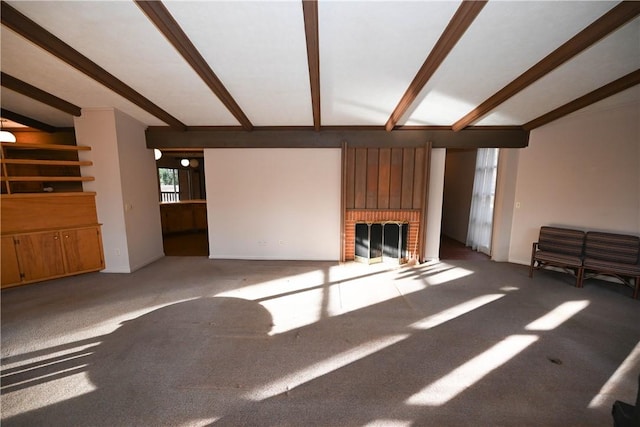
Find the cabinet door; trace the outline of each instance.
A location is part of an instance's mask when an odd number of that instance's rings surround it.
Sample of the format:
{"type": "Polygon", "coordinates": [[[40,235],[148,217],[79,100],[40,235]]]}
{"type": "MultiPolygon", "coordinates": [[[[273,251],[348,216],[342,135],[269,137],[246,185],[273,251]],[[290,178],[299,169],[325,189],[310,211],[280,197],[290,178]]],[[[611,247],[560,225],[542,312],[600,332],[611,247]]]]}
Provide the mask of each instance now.
{"type": "Polygon", "coordinates": [[[18,258],[22,267],[25,281],[37,280],[64,275],[65,271],[62,249],[59,232],[43,232],[16,236],[15,239],[18,258]]]}
{"type": "Polygon", "coordinates": [[[101,236],[99,227],[91,227],[89,228],[84,228],[65,230],[61,233],[66,263],[67,273],[74,273],[86,271],[96,271],[104,268],[102,245],[101,236]]]}
{"type": "Polygon", "coordinates": [[[3,287],[18,283],[21,281],[21,276],[13,236],[2,236],[1,241],[1,264],[0,268],[1,282],[1,287],[3,287]]]}
{"type": "Polygon", "coordinates": [[[207,212],[205,204],[194,204],[194,228],[197,230],[207,230],[208,225],[207,222],[207,212]]]}

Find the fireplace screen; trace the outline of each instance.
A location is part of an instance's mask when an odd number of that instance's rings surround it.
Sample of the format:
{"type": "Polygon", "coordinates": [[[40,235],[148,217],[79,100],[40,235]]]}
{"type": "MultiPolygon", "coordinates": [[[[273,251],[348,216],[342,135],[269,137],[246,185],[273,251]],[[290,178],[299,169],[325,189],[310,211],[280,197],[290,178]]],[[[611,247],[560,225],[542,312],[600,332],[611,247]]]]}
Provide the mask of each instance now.
{"type": "Polygon", "coordinates": [[[404,263],[407,258],[407,240],[408,224],[400,222],[386,222],[384,223],[356,223],[355,228],[356,241],[355,244],[355,261],[368,263],[387,262],[404,263]]]}

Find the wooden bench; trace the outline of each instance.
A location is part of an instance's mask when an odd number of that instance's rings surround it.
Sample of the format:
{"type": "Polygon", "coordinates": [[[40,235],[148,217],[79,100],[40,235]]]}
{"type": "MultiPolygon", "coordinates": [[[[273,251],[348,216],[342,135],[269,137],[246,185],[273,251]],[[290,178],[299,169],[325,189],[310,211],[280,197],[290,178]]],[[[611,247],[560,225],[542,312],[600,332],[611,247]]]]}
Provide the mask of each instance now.
{"type": "Polygon", "coordinates": [[[633,298],[638,298],[640,291],[640,237],[628,235],[590,231],[586,233],[583,266],[583,274],[578,283],[578,287],[582,287],[583,279],[603,275],[614,276],[634,289],[633,298]],[[585,278],[584,274],[591,272],[585,278]]]}
{"type": "Polygon", "coordinates": [[[557,227],[543,226],[540,229],[538,241],[533,243],[530,267],[529,272],[529,277],[533,277],[533,269],[540,269],[550,266],[561,268],[572,274],[576,277],[576,287],[579,287],[582,282],[583,268],[583,255],[585,236],[585,231],[557,227]]]}

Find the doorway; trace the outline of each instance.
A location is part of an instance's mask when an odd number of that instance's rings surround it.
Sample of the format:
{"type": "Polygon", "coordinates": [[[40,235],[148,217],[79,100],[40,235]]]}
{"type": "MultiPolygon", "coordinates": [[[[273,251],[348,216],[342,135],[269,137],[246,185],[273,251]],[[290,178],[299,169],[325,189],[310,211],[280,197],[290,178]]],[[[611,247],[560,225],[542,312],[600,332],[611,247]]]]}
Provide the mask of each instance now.
{"type": "MultiPolygon", "coordinates": [[[[490,245],[480,252],[474,251],[468,241],[469,233],[470,216],[472,209],[472,202],[474,194],[474,184],[477,173],[478,149],[447,149],[445,163],[442,218],[441,228],[440,251],[439,256],[441,260],[452,259],[472,259],[477,260],[490,259],[490,245]]],[[[489,228],[489,243],[491,234],[492,224],[486,224],[489,228]]],[[[495,172],[493,178],[493,188],[495,194],[495,172]]],[[[493,195],[491,195],[491,208],[493,208],[493,195]]],[[[497,154],[495,157],[497,166],[497,154]]]]}
{"type": "Polygon", "coordinates": [[[156,152],[156,159],[159,199],[159,207],[161,216],[164,252],[166,256],[209,256],[207,209],[205,185],[205,170],[203,150],[195,150],[191,151],[163,149],[160,153],[156,152]]]}

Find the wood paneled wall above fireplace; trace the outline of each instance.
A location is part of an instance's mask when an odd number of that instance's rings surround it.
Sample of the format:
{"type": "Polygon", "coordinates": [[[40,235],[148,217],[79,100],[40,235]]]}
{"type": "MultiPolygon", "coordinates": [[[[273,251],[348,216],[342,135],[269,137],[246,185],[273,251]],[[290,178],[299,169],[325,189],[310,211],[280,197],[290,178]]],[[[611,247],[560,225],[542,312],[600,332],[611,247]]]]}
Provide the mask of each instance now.
{"type": "Polygon", "coordinates": [[[411,258],[421,260],[424,240],[423,232],[426,221],[426,205],[428,186],[428,176],[431,148],[431,144],[420,147],[367,148],[354,148],[343,145],[343,204],[344,208],[343,219],[342,260],[354,260],[354,222],[371,222],[372,214],[377,218],[387,221],[407,221],[407,215],[411,216],[413,225],[409,230],[416,240],[414,247],[418,249],[411,252],[411,258]]]}

